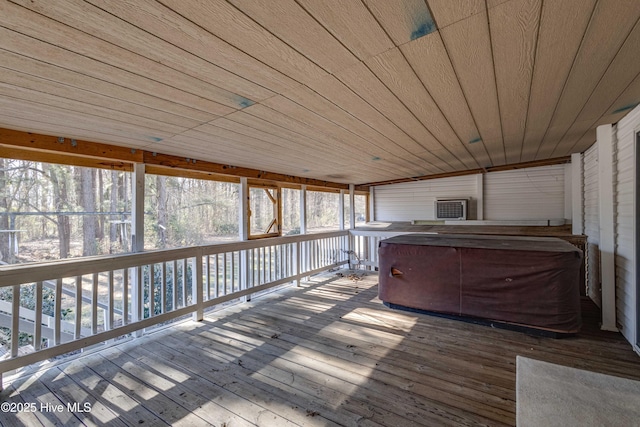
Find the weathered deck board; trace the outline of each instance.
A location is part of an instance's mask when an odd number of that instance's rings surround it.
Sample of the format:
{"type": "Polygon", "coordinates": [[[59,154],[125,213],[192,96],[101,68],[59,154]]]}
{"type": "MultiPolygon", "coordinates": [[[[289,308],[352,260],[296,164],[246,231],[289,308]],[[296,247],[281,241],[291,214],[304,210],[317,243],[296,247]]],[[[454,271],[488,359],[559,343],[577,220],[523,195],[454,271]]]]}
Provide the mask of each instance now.
{"type": "Polygon", "coordinates": [[[389,310],[377,298],[377,276],[371,273],[358,281],[332,275],[320,276],[298,288],[289,288],[249,302],[210,313],[202,323],[186,322],[87,356],[66,361],[34,376],[13,379],[0,396],[4,402],[91,402],[92,413],[24,414],[10,419],[0,413],[0,425],[73,423],[100,426],[118,420],[122,425],[275,425],[335,426],[342,425],[393,426],[446,425],[513,425],[515,421],[515,356],[519,355],[583,369],[640,380],[640,359],[619,334],[598,330],[598,310],[589,300],[583,300],[583,331],[576,337],[558,340],[413,313],[389,310]]]}

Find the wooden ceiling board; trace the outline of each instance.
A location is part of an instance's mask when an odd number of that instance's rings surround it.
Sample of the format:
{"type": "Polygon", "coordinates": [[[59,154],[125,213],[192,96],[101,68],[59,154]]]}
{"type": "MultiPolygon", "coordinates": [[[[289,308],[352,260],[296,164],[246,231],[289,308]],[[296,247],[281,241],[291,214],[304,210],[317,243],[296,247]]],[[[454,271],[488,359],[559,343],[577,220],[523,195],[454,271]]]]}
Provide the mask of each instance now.
{"type": "Polygon", "coordinates": [[[479,133],[442,41],[439,31],[415,40],[400,47],[405,57],[424,86],[436,103],[460,140],[467,145],[469,150],[481,167],[486,167],[492,164],[484,143],[479,137],[479,133]]]}
{"type": "Polygon", "coordinates": [[[521,157],[527,114],[527,109],[530,93],[541,4],[541,0],[512,0],[489,10],[489,21],[493,50],[494,65],[500,110],[504,144],[507,163],[518,163],[521,157]]]}
{"type": "Polygon", "coordinates": [[[382,0],[363,0],[367,7],[397,46],[424,36],[431,33],[437,29],[426,4],[424,0],[398,0],[394,1],[382,0]]]}
{"type": "MultiPolygon", "coordinates": [[[[38,61],[0,49],[0,80],[14,85],[43,92],[95,106],[107,106],[111,109],[129,114],[134,118],[142,118],[185,128],[190,128],[202,122],[148,107],[145,102],[146,95],[118,86],[80,74],[38,61]],[[12,79],[9,71],[14,71],[12,79]]],[[[166,106],[170,108],[175,104],[166,102],[166,106]]],[[[157,97],[151,99],[157,102],[157,97]]]]}
{"type": "Polygon", "coordinates": [[[352,53],[300,6],[293,0],[283,0],[264,2],[249,0],[227,0],[232,4],[267,30],[282,40],[326,71],[333,74],[340,70],[353,65],[358,61],[357,57],[352,53]]]}
{"type": "Polygon", "coordinates": [[[99,8],[81,0],[67,0],[63,2],[52,2],[44,0],[10,0],[16,3],[108,42],[158,63],[207,83],[208,91],[203,93],[211,94],[217,102],[235,108],[243,108],[239,104],[248,99],[253,102],[272,96],[274,92],[227,71],[163,40],[99,8]]]}
{"type": "Polygon", "coordinates": [[[35,14],[24,8],[10,3],[0,2],[0,24],[15,31],[40,39],[44,39],[55,46],[65,46],[66,49],[92,59],[87,74],[91,74],[90,70],[97,74],[100,64],[108,64],[121,69],[127,69],[132,75],[145,76],[158,82],[166,82],[159,89],[172,99],[177,101],[181,99],[188,105],[219,115],[228,114],[236,109],[213,100],[220,91],[216,90],[213,86],[129,51],[115,46],[98,38],[39,14],[35,14]]]}
{"type": "MultiPolygon", "coordinates": [[[[565,151],[571,148],[582,135],[597,122],[632,83],[640,71],[640,61],[637,56],[640,51],[640,20],[638,20],[633,29],[623,44],[595,89],[568,132],[558,144],[555,151],[565,151]]],[[[640,102],[639,98],[634,102],[640,102]]]]}
{"type": "Polygon", "coordinates": [[[223,0],[195,0],[187,2],[183,0],[162,0],[163,4],[177,13],[186,16],[195,23],[208,31],[263,63],[301,83],[306,83],[322,77],[328,73],[261,26],[232,5],[223,0]]]}
{"type": "MultiPolygon", "coordinates": [[[[435,137],[443,148],[457,156],[453,158],[449,157],[456,165],[456,157],[468,169],[478,168],[479,164],[455,133],[437,105],[404,57],[399,49],[395,48],[369,59],[365,62],[369,68],[388,89],[392,91],[395,95],[435,137]]],[[[481,163],[485,163],[487,159],[483,158],[481,163]]]]}
{"type": "Polygon", "coordinates": [[[423,169],[411,168],[411,163],[401,162],[394,162],[396,155],[386,150],[382,150],[356,134],[335,124],[327,119],[311,110],[299,107],[301,106],[286,98],[278,96],[265,101],[262,105],[268,106],[278,112],[317,130],[317,131],[330,137],[330,140],[326,140],[326,146],[336,153],[341,151],[348,152],[352,155],[361,158],[382,158],[394,164],[394,170],[402,170],[406,172],[413,169],[413,174],[423,169]]]}
{"type": "MultiPolygon", "coordinates": [[[[71,112],[93,116],[98,119],[103,118],[116,121],[146,129],[148,134],[154,134],[158,131],[168,134],[176,134],[188,129],[186,128],[177,126],[141,117],[104,107],[101,104],[93,105],[71,99],[45,93],[32,89],[28,88],[30,77],[23,74],[18,74],[13,71],[0,68],[0,97],[4,97],[16,100],[22,100],[32,102],[54,110],[62,109],[71,112]],[[19,87],[6,81],[11,82],[13,76],[21,84],[19,87]]],[[[49,87],[54,86],[56,83],[50,83],[49,87]]],[[[36,87],[40,87],[39,82],[36,82],[36,87]]]]}
{"type": "MultiPolygon", "coordinates": [[[[190,106],[188,101],[182,96],[183,92],[171,88],[142,76],[138,76],[107,64],[98,63],[86,57],[4,28],[0,27],[0,39],[4,48],[14,53],[21,54],[39,61],[88,76],[92,78],[110,83],[110,89],[119,86],[125,87],[140,94],[142,101],[149,101],[148,105],[160,110],[169,111],[200,121],[207,121],[219,116],[208,111],[190,106]],[[151,102],[157,99],[158,102],[151,102]]],[[[118,94],[114,91],[104,92],[108,95],[118,94]]]]}
{"type": "Polygon", "coordinates": [[[439,29],[440,29],[481,12],[485,10],[485,0],[427,0],[428,5],[435,21],[439,29]]]}
{"type": "Polygon", "coordinates": [[[333,76],[329,76],[325,78],[317,81],[310,85],[311,89],[318,93],[343,110],[347,111],[355,117],[378,131],[396,144],[398,149],[408,153],[412,153],[423,150],[416,141],[370,104],[346,85],[333,76]]]}
{"type": "Polygon", "coordinates": [[[533,75],[525,135],[523,153],[521,161],[530,161],[541,157],[535,155],[531,156],[532,150],[529,146],[535,146],[538,151],[551,120],[561,93],[571,69],[593,10],[594,0],[567,0],[565,1],[543,2],[533,75]]]}
{"type": "MultiPolygon", "coordinates": [[[[409,151],[414,154],[426,151],[441,149],[441,145],[425,127],[379,79],[368,69],[364,63],[359,64],[337,74],[336,77],[353,90],[373,107],[395,124],[411,137],[415,143],[408,147],[409,151]]],[[[460,162],[456,162],[452,167],[465,167],[460,162]]]]}
{"type": "MultiPolygon", "coordinates": [[[[319,171],[305,171],[300,169],[300,165],[290,161],[284,157],[279,160],[273,157],[266,161],[264,157],[252,152],[252,156],[247,156],[247,150],[237,145],[220,145],[211,140],[211,136],[197,132],[190,132],[189,135],[180,135],[173,139],[170,144],[158,143],[158,151],[183,158],[185,157],[184,153],[187,152],[195,158],[201,159],[215,153],[214,159],[209,160],[218,163],[267,171],[271,168],[276,168],[282,173],[319,179],[317,176],[322,176],[336,182],[366,181],[371,175],[366,169],[360,169],[349,166],[334,165],[319,171]]],[[[387,176],[392,176],[397,174],[382,172],[387,176]]]]}
{"type": "Polygon", "coordinates": [[[144,30],[161,38],[166,41],[207,61],[277,93],[298,85],[296,81],[282,73],[270,67],[266,66],[256,59],[207,31],[193,22],[161,4],[155,0],[138,0],[132,2],[105,0],[87,0],[91,3],[105,9],[117,16],[130,22],[144,30]]]}
{"type": "MultiPolygon", "coordinates": [[[[298,131],[302,135],[306,135],[312,138],[318,144],[324,146],[334,147],[333,152],[345,151],[353,156],[360,156],[362,159],[362,151],[352,147],[349,143],[345,143],[325,133],[325,130],[319,130],[300,121],[290,115],[267,107],[260,104],[257,104],[244,111],[250,114],[263,119],[271,123],[290,129],[298,131]]],[[[369,158],[373,164],[374,159],[379,160],[374,156],[369,158]]],[[[430,170],[428,163],[424,165],[424,169],[430,170]]],[[[376,162],[376,168],[383,168],[376,162]]]]}
{"type": "Polygon", "coordinates": [[[155,129],[146,129],[136,125],[129,124],[106,118],[92,116],[88,114],[59,108],[53,109],[45,105],[21,99],[0,97],[0,112],[6,115],[24,119],[28,119],[43,123],[49,123],[55,125],[66,125],[78,135],[81,139],[100,142],[110,141],[102,137],[94,137],[94,135],[108,135],[129,140],[133,147],[140,148],[150,145],[159,140],[170,138],[173,134],[159,131],[155,129]]]}
{"type": "Polygon", "coordinates": [[[363,3],[354,1],[332,0],[298,0],[299,4],[332,34],[348,49],[361,60],[365,59],[392,48],[394,44],[363,3]]]}
{"type": "Polygon", "coordinates": [[[640,14],[640,2],[633,0],[602,0],[597,3],[583,41],[550,125],[543,140],[539,153],[541,157],[553,150],[577,117],[620,48],[636,23],[640,14]]]}
{"type": "Polygon", "coordinates": [[[493,57],[489,30],[485,11],[446,27],[440,31],[443,42],[455,71],[482,139],[492,161],[493,165],[505,164],[505,155],[493,62],[493,57]]]}

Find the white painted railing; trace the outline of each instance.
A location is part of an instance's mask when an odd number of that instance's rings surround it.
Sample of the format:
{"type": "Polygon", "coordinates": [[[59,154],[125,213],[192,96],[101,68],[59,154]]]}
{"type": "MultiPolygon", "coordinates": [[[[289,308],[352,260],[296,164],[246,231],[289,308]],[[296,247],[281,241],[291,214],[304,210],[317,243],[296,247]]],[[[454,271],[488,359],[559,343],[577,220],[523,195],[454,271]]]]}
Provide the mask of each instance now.
{"type": "Polygon", "coordinates": [[[400,235],[411,234],[438,234],[431,232],[409,232],[374,230],[350,230],[350,247],[352,259],[352,264],[356,264],[362,268],[375,270],[378,266],[378,245],[381,240],[400,235]]]}
{"type": "Polygon", "coordinates": [[[349,260],[349,231],[339,231],[329,233],[281,237],[241,242],[121,255],[68,259],[43,263],[1,266],[0,272],[0,326],[10,329],[8,349],[0,361],[0,374],[66,353],[82,349],[130,334],[141,335],[143,330],[191,313],[195,320],[201,320],[205,309],[227,301],[244,297],[289,282],[296,282],[310,275],[347,264],[349,260]]]}

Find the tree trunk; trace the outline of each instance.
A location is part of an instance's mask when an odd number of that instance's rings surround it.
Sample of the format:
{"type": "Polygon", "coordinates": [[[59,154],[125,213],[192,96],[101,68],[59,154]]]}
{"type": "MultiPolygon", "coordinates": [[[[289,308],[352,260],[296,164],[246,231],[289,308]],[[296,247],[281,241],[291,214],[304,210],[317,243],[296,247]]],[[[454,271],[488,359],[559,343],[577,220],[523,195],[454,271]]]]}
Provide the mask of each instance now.
{"type": "MultiPolygon", "coordinates": [[[[117,212],[118,208],[117,204],[119,187],[119,179],[117,171],[111,171],[110,203],[110,212],[117,212]]],[[[113,244],[117,241],[118,237],[118,224],[114,222],[111,222],[110,225],[109,235],[110,239],[109,245],[110,253],[113,253],[113,244]]],[[[110,216],[111,221],[119,221],[121,218],[114,216],[110,216]]],[[[124,227],[124,224],[120,225],[124,227]]]]}
{"type": "MultiPolygon", "coordinates": [[[[52,185],[55,211],[62,212],[68,207],[68,177],[60,165],[51,165],[48,169],[49,175],[52,185]]],[[[56,224],[59,238],[59,255],[61,259],[68,257],[70,252],[70,225],[69,216],[65,215],[58,215],[56,224]]],[[[45,168],[43,163],[43,169],[45,168]]]]}
{"type": "MultiPolygon", "coordinates": [[[[104,191],[103,170],[93,170],[97,174],[98,182],[98,186],[97,209],[100,213],[104,212],[103,205],[104,191]]],[[[105,215],[98,215],[96,218],[96,224],[97,228],[96,237],[100,243],[103,241],[105,236],[104,230],[105,220],[105,215]]]]}
{"type": "Polygon", "coordinates": [[[167,207],[166,176],[156,175],[157,199],[157,228],[156,226],[159,247],[162,249],[166,248],[167,242],[167,228],[168,224],[167,207]]]}

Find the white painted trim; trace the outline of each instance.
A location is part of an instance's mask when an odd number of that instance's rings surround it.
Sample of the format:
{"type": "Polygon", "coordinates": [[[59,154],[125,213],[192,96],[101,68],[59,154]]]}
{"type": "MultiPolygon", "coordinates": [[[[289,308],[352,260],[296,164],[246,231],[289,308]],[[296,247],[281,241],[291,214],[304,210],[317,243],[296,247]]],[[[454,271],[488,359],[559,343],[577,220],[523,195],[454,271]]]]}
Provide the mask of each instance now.
{"type": "Polygon", "coordinates": [[[349,193],[350,215],[350,229],[355,229],[355,185],[350,183],[349,188],[349,193]]]}
{"type": "Polygon", "coordinates": [[[239,195],[240,199],[238,216],[239,220],[239,237],[241,241],[248,241],[249,231],[248,221],[249,213],[249,197],[248,182],[246,177],[240,178],[239,195]]]}
{"type": "Polygon", "coordinates": [[[141,163],[137,163],[133,165],[132,184],[132,218],[131,241],[132,252],[140,252],[144,251],[144,215],[145,183],[145,164],[141,163]]]}
{"type": "Polygon", "coordinates": [[[597,128],[599,195],[600,202],[599,207],[600,254],[602,287],[602,330],[617,331],[616,323],[616,306],[615,295],[616,291],[615,258],[614,209],[613,154],[614,135],[612,125],[602,125],[597,128]]]}
{"type": "Polygon", "coordinates": [[[369,192],[369,221],[372,222],[376,221],[375,202],[375,187],[371,186],[369,192]]]}
{"type": "Polygon", "coordinates": [[[572,233],[578,235],[584,234],[583,223],[584,194],[583,171],[583,162],[581,153],[575,153],[571,155],[571,199],[572,233]]]}
{"type": "Polygon", "coordinates": [[[300,234],[307,234],[307,213],[306,209],[307,191],[306,185],[301,185],[300,192],[300,203],[299,207],[300,211],[300,234]]]}
{"type": "Polygon", "coordinates": [[[344,199],[345,192],[342,188],[340,191],[339,202],[338,211],[339,209],[339,229],[341,230],[345,230],[345,219],[344,210],[345,206],[344,199]]]}
{"type": "Polygon", "coordinates": [[[476,189],[476,198],[477,202],[476,207],[476,220],[482,221],[484,218],[484,174],[477,174],[476,177],[477,188],[476,189]]]}

